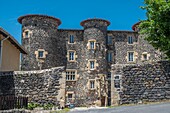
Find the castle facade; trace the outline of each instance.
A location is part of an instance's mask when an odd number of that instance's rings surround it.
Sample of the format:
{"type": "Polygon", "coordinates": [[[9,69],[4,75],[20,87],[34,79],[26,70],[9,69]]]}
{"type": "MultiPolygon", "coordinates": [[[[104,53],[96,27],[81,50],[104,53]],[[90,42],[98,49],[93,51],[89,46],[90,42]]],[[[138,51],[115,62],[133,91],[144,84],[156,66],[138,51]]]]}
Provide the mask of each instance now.
{"type": "MultiPolygon", "coordinates": [[[[144,40],[142,36],[138,34],[138,24],[133,25],[133,31],[122,31],[108,30],[107,28],[110,24],[108,20],[94,18],[85,20],[80,23],[83,29],[58,29],[58,27],[62,22],[58,19],[50,16],[42,15],[27,15],[19,17],[18,22],[22,24],[22,44],[26,50],[27,50],[28,54],[22,55],[22,70],[32,70],[47,69],[60,66],[65,66],[65,76],[66,80],[65,95],[66,99],[65,100],[66,104],[69,103],[73,103],[79,106],[89,105],[96,104],[100,106],[111,105],[111,94],[111,85],[111,69],[112,65],[117,64],[140,64],[160,60],[160,55],[148,42],[144,40]]],[[[119,81],[113,86],[119,89],[120,85],[119,81]]],[[[119,75],[115,77],[119,79],[119,75]]]]}

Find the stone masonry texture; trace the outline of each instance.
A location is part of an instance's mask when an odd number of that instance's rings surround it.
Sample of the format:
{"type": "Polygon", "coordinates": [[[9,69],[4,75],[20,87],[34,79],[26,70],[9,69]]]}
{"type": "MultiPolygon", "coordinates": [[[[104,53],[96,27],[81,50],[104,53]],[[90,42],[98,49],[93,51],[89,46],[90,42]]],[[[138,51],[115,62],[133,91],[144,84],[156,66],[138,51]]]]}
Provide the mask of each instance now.
{"type": "MultiPolygon", "coordinates": [[[[113,65],[113,75],[118,74],[122,75],[121,82],[122,82],[121,91],[116,91],[114,87],[112,87],[112,94],[118,94],[118,97],[111,101],[113,101],[112,103],[116,100],[117,100],[119,104],[128,104],[135,103],[150,102],[166,100],[170,99],[170,62],[164,61],[160,61],[162,62],[156,62],[151,64],[151,63],[143,65],[113,65]]],[[[113,80],[115,79],[113,78],[112,78],[113,80]]],[[[114,86],[114,84],[111,85],[114,86]]]]}
{"type": "MultiPolygon", "coordinates": [[[[45,69],[49,69],[54,67],[63,66],[65,67],[64,72],[66,72],[69,70],[76,70],[75,80],[65,80],[65,103],[73,103],[77,106],[86,106],[98,103],[103,106],[110,103],[111,97],[111,84],[113,84],[107,76],[112,72],[112,65],[117,64],[134,64],[145,64],[161,60],[161,54],[152,47],[148,42],[144,40],[143,36],[139,35],[137,31],[122,31],[108,30],[107,28],[110,24],[110,22],[106,20],[102,19],[88,19],[81,22],[82,29],[58,29],[59,25],[62,24],[60,20],[53,17],[42,15],[27,15],[19,18],[18,20],[22,25],[22,44],[27,51],[28,51],[28,55],[22,55],[22,59],[21,68],[24,71],[28,71],[45,69]],[[128,62],[127,59],[129,51],[134,52],[134,62],[128,62]],[[73,61],[69,61],[69,51],[75,51],[75,56],[74,54],[75,60],[73,61]],[[37,58],[37,51],[42,50],[46,53],[42,58],[37,58]],[[91,40],[95,41],[95,49],[89,49],[89,41],[91,40]],[[92,59],[95,63],[95,69],[90,69],[89,63],[92,59]],[[128,38],[130,35],[133,39],[134,44],[128,44],[128,38]],[[142,60],[143,53],[148,53],[148,60],[142,60]],[[70,35],[73,35],[74,39],[74,43],[69,44],[70,35]],[[107,54],[112,52],[111,57],[111,61],[107,61],[107,54]],[[90,81],[94,81],[94,87],[92,90],[90,87],[90,81]],[[108,35],[111,37],[110,43],[106,44],[108,35]],[[29,31],[29,37],[25,37],[26,31],[29,31]],[[68,94],[72,94],[73,95],[68,98],[68,94]]],[[[52,88],[50,88],[49,92],[55,90],[52,88]]],[[[32,79],[37,79],[33,75],[32,79]]],[[[41,92],[40,95],[44,95],[41,92]]],[[[42,81],[37,81],[38,83],[42,81]]],[[[8,93],[13,93],[12,91],[8,93]]],[[[38,93],[34,92],[36,95],[38,93]]],[[[50,100],[53,102],[53,99],[50,100]]],[[[39,90],[39,88],[36,89],[39,90]]],[[[116,98],[116,96],[113,97],[116,98]]]]}
{"type": "Polygon", "coordinates": [[[29,71],[5,72],[1,72],[0,75],[0,95],[7,95],[24,96],[28,97],[30,103],[31,102],[42,104],[49,104],[47,103],[58,105],[60,104],[60,98],[66,98],[64,97],[65,91],[65,79],[63,75],[63,73],[64,67],[56,67],[58,68],[53,68],[44,70],[36,71],[29,71]]]}

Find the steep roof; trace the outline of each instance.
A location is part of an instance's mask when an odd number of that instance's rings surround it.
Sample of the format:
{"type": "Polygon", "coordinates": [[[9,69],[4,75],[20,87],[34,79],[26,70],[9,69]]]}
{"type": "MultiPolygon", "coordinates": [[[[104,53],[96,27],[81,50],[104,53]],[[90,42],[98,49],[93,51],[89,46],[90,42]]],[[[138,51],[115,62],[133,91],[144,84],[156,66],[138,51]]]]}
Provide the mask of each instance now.
{"type": "Polygon", "coordinates": [[[8,40],[18,49],[19,49],[21,53],[26,54],[27,54],[26,50],[19,44],[17,40],[6,31],[2,28],[0,26],[0,34],[5,35],[3,36],[8,37],[9,36],[8,40]]]}

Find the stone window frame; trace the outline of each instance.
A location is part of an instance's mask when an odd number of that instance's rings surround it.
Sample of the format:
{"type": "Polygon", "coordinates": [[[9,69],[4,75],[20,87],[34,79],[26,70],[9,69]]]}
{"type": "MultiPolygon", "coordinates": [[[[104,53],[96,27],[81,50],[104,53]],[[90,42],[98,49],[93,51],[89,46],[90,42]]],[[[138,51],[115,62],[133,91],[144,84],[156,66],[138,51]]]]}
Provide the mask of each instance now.
{"type": "Polygon", "coordinates": [[[37,49],[39,50],[35,51],[36,59],[45,59],[47,54],[49,53],[43,49],[37,49]],[[39,57],[39,52],[43,52],[43,56],[41,57],[39,57]]]}
{"type": "Polygon", "coordinates": [[[73,32],[69,33],[68,34],[68,44],[76,44],[75,38],[76,34],[73,32]],[[73,36],[73,41],[74,39],[73,43],[70,43],[70,36],[73,36]]]}
{"type": "Polygon", "coordinates": [[[89,79],[88,82],[88,89],[91,90],[95,90],[97,88],[96,84],[97,86],[96,79],[89,79]],[[91,84],[91,83],[94,82],[93,87],[92,89],[91,84]]]}
{"type": "Polygon", "coordinates": [[[147,53],[149,52],[143,52],[141,58],[142,61],[148,61],[150,56],[151,55],[147,53]],[[145,60],[144,55],[146,55],[146,59],[145,60]]]}
{"type": "Polygon", "coordinates": [[[96,70],[98,65],[97,62],[97,60],[95,59],[89,59],[88,62],[87,66],[89,70],[96,70]],[[95,68],[91,69],[91,65],[90,62],[93,61],[94,61],[94,67],[95,68]]]}
{"type": "Polygon", "coordinates": [[[113,43],[113,38],[112,34],[108,34],[106,38],[106,44],[108,45],[112,45],[113,43]],[[109,44],[108,41],[109,38],[107,37],[111,37],[111,42],[109,44]]]}
{"type": "Polygon", "coordinates": [[[114,88],[119,92],[121,91],[122,87],[122,75],[118,74],[115,74],[113,77],[114,84],[114,88]],[[115,85],[115,81],[119,81],[119,83],[120,87],[116,88],[118,87],[115,87],[116,83],[115,85]],[[120,77],[118,79],[115,77],[120,77]]]}
{"type": "Polygon", "coordinates": [[[113,52],[111,51],[107,51],[107,55],[107,62],[111,63],[113,60],[113,52]],[[110,58],[109,60],[110,56],[109,58],[110,55],[108,55],[109,54],[111,54],[111,60],[110,58]]]}
{"type": "Polygon", "coordinates": [[[23,38],[28,38],[30,38],[32,33],[33,32],[27,29],[23,31],[23,38]],[[26,31],[28,34],[28,36],[26,37],[26,31]]]}
{"type": "Polygon", "coordinates": [[[67,102],[69,100],[74,101],[75,99],[75,95],[74,91],[67,91],[66,94],[67,102]],[[69,93],[70,94],[72,94],[72,98],[68,98],[69,93]]]}
{"type": "Polygon", "coordinates": [[[133,34],[129,35],[128,33],[127,38],[127,44],[129,45],[133,45],[138,44],[139,40],[138,39],[138,37],[135,37],[133,34]],[[129,37],[133,38],[132,39],[132,43],[129,43],[129,37]],[[137,41],[134,41],[134,37],[135,38],[137,38],[137,41]]]}
{"type": "Polygon", "coordinates": [[[92,39],[88,40],[88,49],[91,50],[95,50],[96,48],[96,40],[95,39],[92,39]],[[94,48],[91,48],[91,42],[94,42],[94,48]]]}
{"type": "Polygon", "coordinates": [[[75,73],[75,79],[73,80],[67,80],[67,73],[66,74],[65,79],[66,77],[66,81],[77,81],[78,77],[77,70],[75,69],[66,69],[66,72],[70,71],[69,72],[73,71],[72,72],[74,71],[75,73]]]}
{"type": "Polygon", "coordinates": [[[127,51],[127,57],[126,58],[128,63],[135,63],[138,55],[138,53],[134,51],[127,51]],[[129,61],[129,53],[132,52],[133,54],[133,61],[129,61]]]}
{"type": "Polygon", "coordinates": [[[77,57],[76,52],[76,50],[68,50],[67,53],[67,61],[70,62],[76,62],[77,57]],[[74,52],[74,59],[72,60],[70,60],[70,52],[74,52]]]}

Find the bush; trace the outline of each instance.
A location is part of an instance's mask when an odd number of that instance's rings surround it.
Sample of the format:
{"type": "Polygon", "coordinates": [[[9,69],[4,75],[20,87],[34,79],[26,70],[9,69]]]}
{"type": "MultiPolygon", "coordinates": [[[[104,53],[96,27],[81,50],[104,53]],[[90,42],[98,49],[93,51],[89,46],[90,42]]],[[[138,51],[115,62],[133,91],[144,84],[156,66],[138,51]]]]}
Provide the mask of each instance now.
{"type": "Polygon", "coordinates": [[[28,103],[28,108],[26,109],[32,110],[37,107],[39,107],[39,104],[35,103],[28,103]]]}

